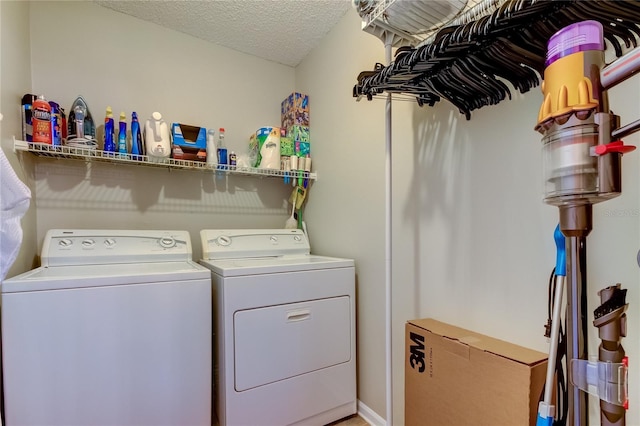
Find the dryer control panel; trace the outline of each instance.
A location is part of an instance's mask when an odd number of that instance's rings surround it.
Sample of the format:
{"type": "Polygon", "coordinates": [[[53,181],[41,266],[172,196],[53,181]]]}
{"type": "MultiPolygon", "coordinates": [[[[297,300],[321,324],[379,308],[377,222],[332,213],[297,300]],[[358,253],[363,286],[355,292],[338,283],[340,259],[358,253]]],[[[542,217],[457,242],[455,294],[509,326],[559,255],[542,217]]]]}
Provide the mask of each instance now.
{"type": "Polygon", "coordinates": [[[189,233],[185,231],[122,230],[69,230],[58,229],[48,231],[44,240],[41,256],[42,266],[64,266],[93,264],[100,265],[105,264],[151,262],[190,261],[192,256],[192,251],[189,233]]]}
{"type": "Polygon", "coordinates": [[[203,258],[209,260],[219,259],[269,257],[275,257],[289,255],[310,255],[310,247],[307,237],[301,229],[231,229],[229,230],[202,230],[200,234],[201,238],[203,258]]]}

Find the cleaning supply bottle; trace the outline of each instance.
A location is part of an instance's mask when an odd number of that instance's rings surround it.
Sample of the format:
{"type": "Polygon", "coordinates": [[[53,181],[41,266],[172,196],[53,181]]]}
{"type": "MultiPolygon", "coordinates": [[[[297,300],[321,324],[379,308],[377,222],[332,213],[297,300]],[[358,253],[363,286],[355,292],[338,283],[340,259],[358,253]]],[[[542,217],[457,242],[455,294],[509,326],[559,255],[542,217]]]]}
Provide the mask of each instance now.
{"type": "Polygon", "coordinates": [[[207,134],[206,157],[206,163],[213,166],[217,164],[217,148],[215,138],[215,129],[209,129],[207,134]]]}
{"type": "Polygon", "coordinates": [[[125,112],[120,112],[119,123],[118,146],[118,154],[128,154],[126,139],[126,130],[127,126],[126,121],[126,116],[125,112]]]}
{"type": "Polygon", "coordinates": [[[132,111],[131,134],[131,153],[134,160],[142,160],[141,156],[143,155],[143,146],[141,134],[140,125],[138,119],[137,113],[132,111]]]}
{"type": "Polygon", "coordinates": [[[104,146],[103,150],[106,152],[115,152],[116,149],[114,139],[114,122],[113,117],[112,110],[109,105],[106,110],[105,122],[104,137],[104,146]]]}
{"type": "Polygon", "coordinates": [[[38,143],[52,144],[51,125],[51,108],[48,102],[43,95],[39,95],[32,105],[32,141],[38,143]]]}
{"type": "Polygon", "coordinates": [[[62,146],[62,138],[61,129],[62,121],[60,111],[60,107],[58,103],[49,100],[50,109],[51,127],[51,144],[54,146],[62,146]]]}
{"type": "Polygon", "coordinates": [[[218,139],[217,154],[218,152],[218,168],[222,170],[226,170],[228,162],[227,153],[227,149],[225,145],[225,128],[219,128],[218,139]]]}

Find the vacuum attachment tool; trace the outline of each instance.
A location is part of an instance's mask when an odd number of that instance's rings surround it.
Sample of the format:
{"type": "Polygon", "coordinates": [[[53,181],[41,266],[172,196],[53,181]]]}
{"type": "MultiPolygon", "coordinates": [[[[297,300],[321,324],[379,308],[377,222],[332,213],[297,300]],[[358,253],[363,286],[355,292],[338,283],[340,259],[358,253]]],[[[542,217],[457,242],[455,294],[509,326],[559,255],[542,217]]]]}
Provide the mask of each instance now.
{"type": "Polygon", "coordinates": [[[625,312],[628,307],[626,300],[626,291],[619,283],[614,286],[610,286],[598,292],[602,304],[595,309],[593,323],[598,329],[601,342],[599,346],[599,361],[577,360],[572,360],[570,379],[574,385],[600,399],[601,426],[624,426],[626,422],[625,415],[628,408],[628,360],[621,342],[622,337],[626,336],[627,317],[625,312]]]}

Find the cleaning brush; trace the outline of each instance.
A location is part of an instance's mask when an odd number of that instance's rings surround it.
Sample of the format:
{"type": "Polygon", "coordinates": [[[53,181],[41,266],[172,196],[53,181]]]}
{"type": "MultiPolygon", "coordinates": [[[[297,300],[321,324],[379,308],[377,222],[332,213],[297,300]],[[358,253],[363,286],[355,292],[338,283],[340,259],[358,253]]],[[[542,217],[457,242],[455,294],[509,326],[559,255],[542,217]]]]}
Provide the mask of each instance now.
{"type": "Polygon", "coordinates": [[[297,189],[294,194],[294,198],[293,199],[291,216],[286,220],[284,228],[287,229],[297,229],[298,225],[297,221],[294,216],[295,212],[297,197],[297,189]]]}

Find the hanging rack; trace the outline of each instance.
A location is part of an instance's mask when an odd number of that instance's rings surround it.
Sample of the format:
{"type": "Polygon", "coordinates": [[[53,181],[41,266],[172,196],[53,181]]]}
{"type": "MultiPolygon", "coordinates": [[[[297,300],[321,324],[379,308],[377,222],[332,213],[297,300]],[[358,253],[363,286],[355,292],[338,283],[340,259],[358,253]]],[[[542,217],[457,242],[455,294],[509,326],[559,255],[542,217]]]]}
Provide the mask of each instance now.
{"type": "Polygon", "coordinates": [[[640,36],[640,2],[629,0],[588,2],[578,0],[562,1],[518,0],[484,0],[484,2],[458,16],[458,21],[467,23],[443,27],[424,43],[414,48],[399,48],[394,60],[385,67],[379,67],[373,72],[362,72],[353,91],[353,96],[359,99],[365,95],[369,100],[383,92],[409,94],[414,96],[419,105],[433,105],[444,98],[454,105],[469,119],[472,111],[487,105],[494,105],[511,96],[511,90],[515,89],[523,93],[539,85],[545,64],[546,42],[556,31],[574,22],[590,19],[603,23],[605,37],[619,58],[622,54],[622,45],[635,47],[640,36]]]}

